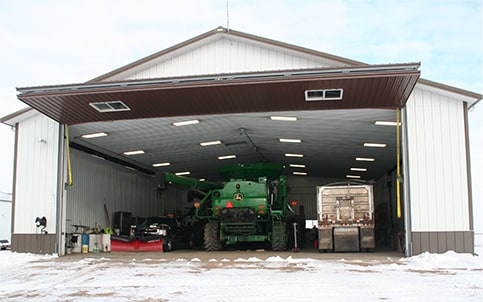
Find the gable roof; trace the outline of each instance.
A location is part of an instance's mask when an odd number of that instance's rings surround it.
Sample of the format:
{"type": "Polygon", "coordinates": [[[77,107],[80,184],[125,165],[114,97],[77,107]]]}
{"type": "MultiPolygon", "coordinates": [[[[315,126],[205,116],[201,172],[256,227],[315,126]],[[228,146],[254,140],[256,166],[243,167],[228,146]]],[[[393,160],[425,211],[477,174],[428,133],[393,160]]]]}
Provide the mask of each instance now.
{"type": "MultiPolygon", "coordinates": [[[[291,52],[298,55],[304,55],[319,60],[329,61],[331,65],[319,66],[316,67],[353,66],[363,66],[367,64],[353,60],[310,49],[257,36],[221,27],[215,29],[207,32],[141,59],[90,80],[86,83],[92,83],[108,81],[124,80],[130,77],[127,75],[132,75],[133,71],[144,67],[155,61],[165,58],[186,49],[192,49],[210,43],[214,43],[216,40],[225,39],[231,43],[235,40],[242,41],[246,43],[257,44],[265,48],[270,47],[286,52],[291,52]]],[[[284,68],[287,69],[296,69],[294,68],[284,68]]],[[[252,71],[261,71],[259,70],[249,70],[252,71]]]]}

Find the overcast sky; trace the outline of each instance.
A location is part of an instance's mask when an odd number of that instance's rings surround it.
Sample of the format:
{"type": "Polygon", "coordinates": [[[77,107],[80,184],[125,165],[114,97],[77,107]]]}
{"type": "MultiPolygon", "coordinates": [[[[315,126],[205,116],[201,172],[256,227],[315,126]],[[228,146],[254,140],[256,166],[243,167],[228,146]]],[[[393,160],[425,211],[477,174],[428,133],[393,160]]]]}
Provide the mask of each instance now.
{"type": "MultiPolygon", "coordinates": [[[[172,1],[149,0],[137,1],[111,0],[0,0],[0,117],[25,107],[17,98],[16,87],[84,82],[141,58],[179,43],[220,26],[372,64],[421,62],[421,74],[423,78],[479,93],[483,93],[482,26],[482,0],[413,0],[403,1],[381,0],[352,0],[340,1],[334,0],[254,1],[250,0],[172,1]]],[[[483,213],[483,101],[469,114],[475,210],[483,213]]],[[[0,125],[0,200],[12,191],[13,148],[14,134],[8,126],[0,125]]],[[[483,221],[476,221],[478,230],[483,231],[483,221]]]]}

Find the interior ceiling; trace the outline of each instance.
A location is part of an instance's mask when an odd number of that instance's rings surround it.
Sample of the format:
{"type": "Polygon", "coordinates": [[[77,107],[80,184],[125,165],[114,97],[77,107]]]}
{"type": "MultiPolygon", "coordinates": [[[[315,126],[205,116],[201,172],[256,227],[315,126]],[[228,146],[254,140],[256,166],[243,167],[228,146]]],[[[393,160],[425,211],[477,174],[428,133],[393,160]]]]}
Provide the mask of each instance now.
{"type": "Polygon", "coordinates": [[[84,146],[99,153],[118,158],[148,170],[169,172],[173,173],[189,171],[191,177],[212,180],[219,180],[217,169],[220,165],[267,161],[286,165],[285,173],[306,172],[308,176],[344,179],[347,174],[360,175],[364,180],[377,179],[396,166],[396,127],[375,125],[375,120],[396,121],[396,110],[375,109],[349,110],[300,111],[296,112],[272,112],[220,115],[191,116],[181,118],[160,118],[87,123],[72,126],[69,130],[71,142],[84,146]],[[295,122],[285,121],[274,121],[270,119],[272,115],[295,116],[299,119],[295,122]],[[173,122],[197,118],[201,123],[179,127],[173,126],[173,122]],[[80,138],[81,134],[92,133],[106,131],[109,136],[89,139],[80,138]],[[387,144],[387,148],[370,148],[362,146],[364,142],[383,143],[387,144]],[[281,143],[278,138],[294,138],[301,139],[303,143],[281,143]],[[202,147],[199,143],[221,139],[222,144],[202,147]],[[145,154],[126,156],[122,152],[143,149],[145,154]],[[375,157],[375,162],[355,161],[356,157],[375,157]],[[169,162],[171,166],[154,168],[152,163],[169,162]],[[350,172],[351,167],[367,168],[367,172],[350,172]],[[304,154],[303,158],[285,157],[286,153],[304,154]],[[236,159],[219,160],[218,156],[236,155],[236,159]],[[304,164],[307,168],[289,168],[288,164],[304,164]]]}
{"type": "Polygon", "coordinates": [[[285,164],[288,176],[294,172],[306,172],[308,176],[344,179],[348,174],[359,175],[365,180],[377,179],[396,167],[396,131],[395,127],[374,125],[375,120],[396,121],[395,108],[403,108],[419,77],[418,64],[399,64],[329,69],[280,71],[268,73],[217,75],[202,77],[159,79],[23,88],[18,89],[21,93],[17,98],[62,124],[68,124],[72,146],[154,175],[157,171],[178,172],[190,171],[190,177],[220,180],[217,169],[221,165],[238,163],[269,162],[285,164]],[[342,89],[342,100],[306,101],[304,91],[313,89],[342,89]],[[122,101],[131,110],[116,112],[98,112],[93,108],[92,102],[122,101]],[[270,120],[272,115],[298,117],[296,122],[270,120]],[[199,124],[175,127],[172,122],[199,119],[199,124]],[[102,131],[109,135],[85,140],[79,136],[102,131]],[[388,144],[385,148],[369,148],[362,145],[367,142],[388,144]],[[223,144],[203,147],[200,142],[220,140],[223,144]],[[143,149],[145,154],[126,156],[122,152],[143,149]],[[300,139],[302,143],[280,143],[279,138],[300,139]],[[357,162],[356,157],[374,157],[374,162],[357,162]],[[169,162],[171,166],[155,168],[152,163],[169,162]],[[302,158],[287,158],[286,153],[304,154],[302,158]],[[235,159],[219,160],[218,156],[236,155],[235,159]],[[367,168],[367,172],[351,172],[350,168],[367,168]],[[304,164],[306,168],[290,168],[288,164],[304,164]]]}

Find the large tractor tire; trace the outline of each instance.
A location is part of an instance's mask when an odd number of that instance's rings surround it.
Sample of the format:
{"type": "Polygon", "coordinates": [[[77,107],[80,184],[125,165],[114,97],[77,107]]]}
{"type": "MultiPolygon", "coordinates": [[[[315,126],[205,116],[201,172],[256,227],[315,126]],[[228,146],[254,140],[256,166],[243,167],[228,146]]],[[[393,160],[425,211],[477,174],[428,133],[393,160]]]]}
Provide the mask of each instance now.
{"type": "Polygon", "coordinates": [[[222,245],[219,238],[219,223],[217,222],[208,222],[205,227],[204,236],[204,245],[206,250],[209,251],[219,251],[222,249],[222,245]]]}
{"type": "Polygon", "coordinates": [[[285,251],[286,249],[286,229],[285,224],[279,221],[274,221],[273,223],[272,236],[272,250],[275,251],[285,251]]]}

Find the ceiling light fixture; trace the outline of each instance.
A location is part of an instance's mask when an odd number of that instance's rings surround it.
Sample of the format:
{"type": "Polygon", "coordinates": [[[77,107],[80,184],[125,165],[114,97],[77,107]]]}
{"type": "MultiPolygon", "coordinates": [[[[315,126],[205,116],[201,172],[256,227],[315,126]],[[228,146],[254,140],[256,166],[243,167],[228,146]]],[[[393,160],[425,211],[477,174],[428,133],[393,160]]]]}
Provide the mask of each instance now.
{"type": "Polygon", "coordinates": [[[383,148],[387,147],[387,144],[379,143],[364,143],[364,145],[363,143],[364,147],[370,147],[383,148]]]}
{"type": "Polygon", "coordinates": [[[271,121],[272,120],[279,121],[297,121],[297,117],[283,116],[270,116],[271,121]]]}
{"type": "Polygon", "coordinates": [[[105,132],[96,132],[98,133],[82,134],[81,137],[87,139],[101,137],[109,135],[105,132]]]}
{"type": "Polygon", "coordinates": [[[359,161],[365,161],[372,162],[376,160],[373,158],[367,158],[361,157],[357,157],[356,160],[359,161]]]}
{"type": "Polygon", "coordinates": [[[305,155],[301,154],[298,154],[286,153],[285,156],[288,157],[296,157],[301,158],[305,155]]]}
{"type": "MultiPolygon", "coordinates": [[[[392,126],[397,126],[398,124],[397,122],[387,121],[375,121],[374,123],[375,125],[392,126]]],[[[399,123],[399,127],[401,125],[400,121],[399,123]]]]}
{"type": "Polygon", "coordinates": [[[202,146],[206,146],[215,145],[222,144],[222,141],[221,140],[217,140],[215,141],[201,142],[200,145],[202,146]]]}
{"type": "Polygon", "coordinates": [[[127,156],[134,155],[143,154],[145,153],[144,150],[134,150],[132,151],[128,151],[122,153],[125,155],[129,155],[127,156]]]}
{"type": "Polygon", "coordinates": [[[179,176],[188,175],[192,173],[188,171],[187,171],[183,172],[179,172],[175,173],[175,175],[179,176]]]}
{"type": "Polygon", "coordinates": [[[304,175],[304,176],[308,174],[305,172],[293,172],[294,175],[304,175]]]}
{"type": "Polygon", "coordinates": [[[166,162],[162,163],[156,163],[152,164],[153,167],[157,167],[168,166],[171,164],[169,162],[166,162]]]}
{"type": "Polygon", "coordinates": [[[362,176],[354,175],[346,175],[346,178],[360,179],[361,177],[362,176]]]}
{"type": "Polygon", "coordinates": [[[172,123],[172,125],[177,126],[183,126],[197,124],[201,121],[198,120],[187,120],[189,121],[184,121],[176,122],[172,123]]]}
{"type": "Polygon", "coordinates": [[[280,137],[279,142],[286,143],[300,143],[303,141],[300,139],[293,139],[285,138],[281,138],[280,137]]]}
{"type": "Polygon", "coordinates": [[[289,167],[296,168],[306,168],[306,165],[300,164],[289,164],[289,167]]]}
{"type": "Polygon", "coordinates": [[[226,156],[219,156],[218,159],[220,160],[231,159],[236,158],[236,155],[228,155],[226,156]]]}
{"type": "Polygon", "coordinates": [[[352,171],[366,172],[367,170],[367,168],[356,168],[354,167],[349,169],[352,171]]]}

